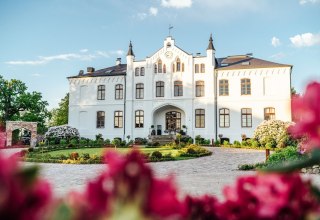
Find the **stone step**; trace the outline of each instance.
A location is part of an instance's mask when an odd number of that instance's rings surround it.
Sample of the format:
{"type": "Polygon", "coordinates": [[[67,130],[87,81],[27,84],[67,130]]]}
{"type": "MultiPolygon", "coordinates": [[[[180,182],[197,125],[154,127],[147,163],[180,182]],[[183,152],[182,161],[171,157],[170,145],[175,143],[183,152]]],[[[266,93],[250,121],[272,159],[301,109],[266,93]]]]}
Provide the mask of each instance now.
{"type": "Polygon", "coordinates": [[[150,136],[149,139],[151,143],[155,143],[157,142],[162,145],[165,144],[170,143],[174,141],[174,137],[173,136],[165,135],[160,135],[158,136],[150,136]]]}

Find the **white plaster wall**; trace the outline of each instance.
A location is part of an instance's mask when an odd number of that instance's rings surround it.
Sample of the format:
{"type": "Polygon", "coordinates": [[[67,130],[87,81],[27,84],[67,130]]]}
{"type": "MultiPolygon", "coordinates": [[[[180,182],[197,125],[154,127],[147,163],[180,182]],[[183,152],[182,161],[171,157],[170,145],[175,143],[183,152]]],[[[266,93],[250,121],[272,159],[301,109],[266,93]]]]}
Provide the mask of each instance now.
{"type": "Polygon", "coordinates": [[[226,137],[230,138],[231,141],[237,140],[241,140],[241,134],[245,134],[249,137],[252,137],[255,129],[264,119],[264,108],[269,107],[275,108],[276,119],[284,121],[291,121],[291,109],[290,105],[291,101],[290,84],[290,67],[283,67],[279,68],[267,68],[255,69],[233,70],[218,71],[218,83],[220,79],[225,79],[229,80],[229,96],[218,96],[218,114],[220,108],[226,108],[230,109],[230,128],[219,128],[219,114],[218,117],[218,134],[222,134],[226,137]],[[241,108],[252,108],[252,128],[241,128],[241,108]],[[240,80],[243,78],[247,78],[251,79],[251,95],[241,95],[241,84],[240,80]],[[272,86],[266,90],[264,83],[266,77],[272,81],[272,86]]]}

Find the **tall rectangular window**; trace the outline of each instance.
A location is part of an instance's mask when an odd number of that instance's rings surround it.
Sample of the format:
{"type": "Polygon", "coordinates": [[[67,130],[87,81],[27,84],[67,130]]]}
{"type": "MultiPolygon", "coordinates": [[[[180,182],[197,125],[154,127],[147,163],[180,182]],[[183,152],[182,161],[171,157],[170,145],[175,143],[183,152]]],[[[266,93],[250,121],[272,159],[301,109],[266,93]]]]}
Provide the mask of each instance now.
{"type": "Polygon", "coordinates": [[[251,95],[251,80],[246,78],[245,79],[241,79],[241,95],[251,95]]]}
{"type": "Polygon", "coordinates": [[[144,126],[144,111],[140,110],[136,110],[138,111],[135,111],[135,127],[138,128],[143,128],[144,126]]]}
{"type": "Polygon", "coordinates": [[[275,120],[275,108],[269,107],[268,108],[264,108],[264,120],[275,120]]]}
{"type": "Polygon", "coordinates": [[[174,96],[183,96],[183,86],[182,81],[175,81],[174,84],[174,96]]]}
{"type": "Polygon", "coordinates": [[[201,73],[205,73],[205,64],[201,64],[201,73]]]}
{"type": "Polygon", "coordinates": [[[223,80],[219,80],[219,95],[222,96],[228,96],[229,94],[229,87],[228,80],[222,79],[223,80]]]}
{"type": "Polygon", "coordinates": [[[195,112],[195,127],[198,128],[205,128],[205,110],[203,109],[196,109],[195,112]]]}
{"type": "Polygon", "coordinates": [[[139,72],[140,72],[138,67],[136,67],[135,70],[135,76],[139,76],[139,72]]]}
{"type": "Polygon", "coordinates": [[[160,81],[156,82],[156,97],[164,97],[164,83],[163,81],[160,81]]]}
{"type": "Polygon", "coordinates": [[[105,85],[99,85],[97,89],[97,99],[100,100],[105,100],[105,85]]]}
{"type": "Polygon", "coordinates": [[[200,72],[199,69],[199,64],[195,64],[195,73],[199,73],[200,72]]]}
{"type": "Polygon", "coordinates": [[[119,84],[115,86],[115,98],[116,100],[123,99],[123,85],[121,84],[119,84]]]}
{"type": "Polygon", "coordinates": [[[140,76],[144,76],[145,74],[145,68],[143,67],[141,67],[140,72],[140,76]]]}
{"type": "Polygon", "coordinates": [[[144,85],[143,83],[139,83],[137,84],[136,85],[136,99],[143,99],[144,97],[144,85]]]}
{"type": "Polygon", "coordinates": [[[244,127],[252,127],[252,109],[250,108],[242,108],[241,111],[241,126],[244,127]]]}
{"type": "Polygon", "coordinates": [[[205,96],[205,92],[204,81],[196,81],[196,97],[201,97],[205,96]]]}
{"type": "Polygon", "coordinates": [[[121,111],[115,111],[114,114],[114,128],[122,128],[123,126],[123,112],[121,111]]]}
{"type": "Polygon", "coordinates": [[[221,108],[223,109],[219,109],[219,127],[223,128],[226,127],[230,127],[230,113],[229,109],[225,108],[221,108]]]}
{"type": "Polygon", "coordinates": [[[96,123],[96,127],[99,128],[104,128],[105,124],[105,112],[103,111],[98,111],[97,114],[96,123]]]}

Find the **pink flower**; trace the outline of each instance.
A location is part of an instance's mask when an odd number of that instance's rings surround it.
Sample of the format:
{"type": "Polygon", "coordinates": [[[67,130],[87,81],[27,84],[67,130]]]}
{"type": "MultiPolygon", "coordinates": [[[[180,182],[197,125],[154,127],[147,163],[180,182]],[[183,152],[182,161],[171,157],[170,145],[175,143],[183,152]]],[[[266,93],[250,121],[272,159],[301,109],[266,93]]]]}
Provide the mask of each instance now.
{"type": "Polygon", "coordinates": [[[292,99],[293,114],[298,120],[297,124],[289,129],[291,133],[297,137],[300,137],[306,134],[309,139],[309,146],[320,147],[320,83],[316,82],[308,84],[305,94],[301,97],[296,97],[292,99]]]}
{"type": "Polygon", "coordinates": [[[212,196],[204,195],[206,196],[199,197],[199,198],[188,196],[186,200],[188,206],[188,210],[189,214],[188,215],[188,219],[192,220],[195,219],[213,220],[218,219],[223,219],[218,216],[218,202],[216,198],[212,196]]]}
{"type": "Polygon", "coordinates": [[[224,189],[224,193],[226,200],[219,208],[221,216],[225,219],[303,219],[308,214],[316,209],[318,205],[316,200],[311,193],[311,187],[310,182],[304,182],[298,174],[259,174],[255,176],[239,177],[235,187],[227,187],[224,189]]]}
{"type": "Polygon", "coordinates": [[[23,168],[18,167],[17,155],[6,158],[0,154],[0,219],[24,219],[28,220],[39,219],[43,219],[52,200],[52,197],[50,185],[45,181],[38,178],[37,179],[36,172],[33,167],[23,168]]]}

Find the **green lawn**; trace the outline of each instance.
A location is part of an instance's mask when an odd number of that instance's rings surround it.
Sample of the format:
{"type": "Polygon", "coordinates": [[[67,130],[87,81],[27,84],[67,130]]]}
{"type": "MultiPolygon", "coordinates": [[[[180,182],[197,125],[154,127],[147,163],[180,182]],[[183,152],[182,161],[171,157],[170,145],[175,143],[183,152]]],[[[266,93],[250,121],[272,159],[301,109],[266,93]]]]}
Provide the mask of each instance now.
{"type": "MultiPolygon", "coordinates": [[[[71,152],[76,152],[80,155],[84,153],[88,153],[91,156],[95,154],[96,155],[101,155],[106,151],[110,150],[114,150],[114,148],[82,148],[78,149],[66,149],[48,152],[47,154],[49,154],[53,157],[55,157],[62,154],[67,156],[67,155],[73,153],[71,152]]],[[[148,153],[150,154],[155,151],[159,151],[163,154],[167,154],[170,153],[175,157],[178,153],[179,150],[177,150],[169,148],[164,148],[160,147],[162,148],[138,148],[144,153],[148,153]]],[[[117,151],[125,153],[131,150],[131,148],[117,148],[117,151]]]]}

